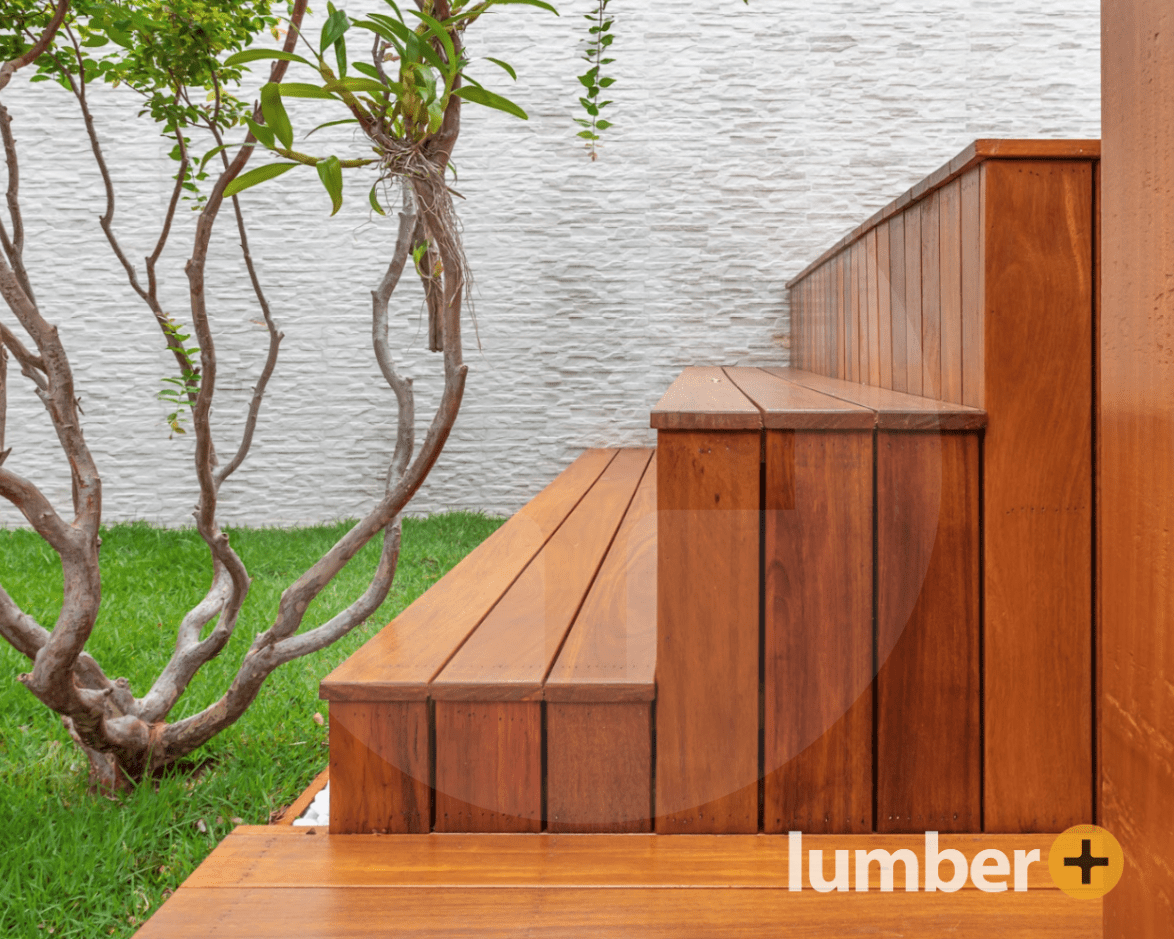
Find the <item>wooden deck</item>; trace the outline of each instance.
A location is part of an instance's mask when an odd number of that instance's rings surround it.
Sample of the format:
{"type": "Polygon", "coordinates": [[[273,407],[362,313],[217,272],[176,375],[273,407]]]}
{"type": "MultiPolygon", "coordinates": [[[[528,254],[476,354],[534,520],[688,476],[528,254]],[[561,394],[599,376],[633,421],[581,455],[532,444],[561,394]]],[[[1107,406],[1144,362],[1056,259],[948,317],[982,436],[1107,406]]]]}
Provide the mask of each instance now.
{"type": "MultiPolygon", "coordinates": [[[[894,892],[881,892],[879,865],[869,865],[869,890],[826,893],[815,892],[805,876],[800,892],[789,891],[787,836],[530,835],[520,834],[330,835],[321,829],[241,826],[228,836],[138,933],[135,939],[359,939],[363,937],[460,937],[464,939],[601,939],[707,937],[758,939],[775,936],[835,939],[854,935],[911,939],[1101,939],[1102,902],[1072,899],[1053,887],[1045,866],[1051,835],[941,836],[940,849],[956,848],[969,860],[986,847],[1005,851],[1040,849],[1044,863],[1029,866],[1026,892],[985,893],[974,888],[970,880],[956,893],[905,892],[899,866],[894,892]]],[[[821,850],[828,879],[835,850],[912,849],[924,873],[924,842],[920,836],[805,836],[803,851],[821,850]]]]}

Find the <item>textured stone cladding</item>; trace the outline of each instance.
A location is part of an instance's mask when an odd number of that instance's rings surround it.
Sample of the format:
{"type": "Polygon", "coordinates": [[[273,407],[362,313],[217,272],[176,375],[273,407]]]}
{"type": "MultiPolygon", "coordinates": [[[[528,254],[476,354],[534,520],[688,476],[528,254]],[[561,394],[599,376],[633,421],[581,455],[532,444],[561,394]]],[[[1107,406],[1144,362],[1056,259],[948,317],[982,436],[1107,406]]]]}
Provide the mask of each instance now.
{"type": "MultiPolygon", "coordinates": [[[[456,158],[466,252],[475,278],[475,316],[464,319],[469,378],[460,417],[440,460],[411,505],[413,514],[460,508],[512,514],[587,446],[649,444],[648,411],[682,367],[693,364],[784,364],[788,324],[785,282],[843,233],[979,137],[1099,137],[1099,0],[946,0],[936,3],[883,0],[676,0],[614,0],[611,127],[593,163],[575,136],[587,0],[562,0],[560,17],[526,6],[503,7],[470,29],[471,75],[525,107],[528,122],[466,104],[456,158]],[[483,56],[501,57],[519,69],[517,84],[483,56]]],[[[347,175],[347,205],[333,218],[315,172],[289,173],[242,196],[253,253],[285,342],[250,458],[222,490],[221,519],[229,524],[278,525],[359,516],[378,498],[394,439],[395,399],[379,377],[370,342],[370,297],[394,244],[395,219],[372,216],[365,198],[371,175],[347,175]]],[[[102,472],[106,520],[144,519],[169,526],[188,525],[194,500],[191,435],[169,438],[157,392],[171,364],[153,320],[129,287],[97,228],[103,193],[72,98],[53,84],[28,84],[25,75],[4,91],[21,153],[29,270],[44,312],[59,328],[73,360],[88,440],[102,472]]],[[[220,366],[214,433],[224,459],[234,450],[263,357],[265,332],[242,263],[231,213],[221,213],[207,274],[220,366]]],[[[138,269],[153,245],[169,189],[167,149],[131,92],[98,88],[90,94],[119,197],[114,227],[138,269]]],[[[70,491],[62,455],[31,385],[9,364],[8,468],[38,482],[65,513],[70,491]]],[[[417,284],[393,300],[392,339],[402,370],[415,378],[421,433],[438,396],[440,361],[430,352],[417,284]]],[[[160,269],[167,311],[190,324],[183,264],[190,250],[194,214],[184,207],[160,269]]],[[[343,129],[327,129],[303,144],[307,152],[362,155],[365,149],[343,129]]],[[[298,135],[339,113],[320,116],[303,101],[289,107],[298,135]]],[[[24,523],[4,501],[0,526],[24,523]]]]}

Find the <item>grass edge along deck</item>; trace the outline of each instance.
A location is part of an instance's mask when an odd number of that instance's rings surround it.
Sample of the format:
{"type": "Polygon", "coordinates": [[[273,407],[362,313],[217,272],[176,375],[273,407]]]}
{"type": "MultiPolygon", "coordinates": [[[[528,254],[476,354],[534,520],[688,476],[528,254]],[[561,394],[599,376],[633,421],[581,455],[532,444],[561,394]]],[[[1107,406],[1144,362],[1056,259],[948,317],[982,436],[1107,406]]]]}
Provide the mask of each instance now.
{"type": "MultiPolygon", "coordinates": [[[[959,849],[968,861],[983,849],[1040,851],[1040,862],[1026,867],[1026,892],[1015,892],[1010,874],[1006,893],[984,893],[969,880],[955,893],[905,892],[899,867],[893,892],[881,892],[879,864],[869,864],[867,892],[857,892],[854,876],[847,892],[816,893],[805,866],[801,892],[789,891],[787,836],[734,836],[436,834],[421,836],[326,835],[322,830],[268,826],[242,826],[232,831],[136,935],[136,939],[252,939],[453,936],[481,939],[537,934],[547,937],[754,937],[780,935],[833,939],[865,929],[871,934],[931,939],[947,934],[965,939],[1101,939],[1101,900],[1074,900],[1053,887],[1045,865],[1053,835],[942,835],[938,850],[959,849]]],[[[810,850],[822,851],[825,878],[831,878],[835,851],[912,850],[924,881],[924,837],[915,836],[803,836],[804,864],[810,866],[810,850]]],[[[953,865],[941,864],[941,875],[948,877],[953,865]]]]}

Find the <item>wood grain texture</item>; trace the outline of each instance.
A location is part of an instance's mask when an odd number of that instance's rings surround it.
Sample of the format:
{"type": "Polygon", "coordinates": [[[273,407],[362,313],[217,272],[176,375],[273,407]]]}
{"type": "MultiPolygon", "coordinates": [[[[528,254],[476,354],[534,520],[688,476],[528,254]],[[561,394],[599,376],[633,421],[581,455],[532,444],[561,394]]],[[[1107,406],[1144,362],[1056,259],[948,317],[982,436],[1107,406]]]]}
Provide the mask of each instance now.
{"type": "Polygon", "coordinates": [[[869,364],[866,380],[871,386],[879,386],[881,369],[880,363],[879,312],[877,295],[878,287],[878,277],[876,265],[876,230],[868,232],[863,241],[863,245],[866,273],[867,337],[868,359],[869,364]]]}
{"type": "Polygon", "coordinates": [[[724,369],[729,379],[761,410],[764,428],[769,429],[871,429],[875,422],[873,414],[867,409],[813,390],[780,377],[766,370],[746,367],[728,367],[724,369]]]}
{"type": "Polygon", "coordinates": [[[933,398],[942,398],[941,369],[941,309],[940,284],[941,278],[940,209],[938,192],[935,191],[920,202],[921,218],[921,287],[922,309],[921,332],[921,359],[922,365],[921,394],[933,398]]]}
{"type": "Polygon", "coordinates": [[[655,697],[657,562],[656,458],[653,454],[621,525],[543,687],[544,700],[561,702],[650,701],[655,697]]]}
{"type": "Polygon", "coordinates": [[[1001,162],[984,164],[985,242],[985,397],[991,418],[985,441],[985,603],[986,825],[992,831],[1062,829],[1091,818],[1092,764],[1092,269],[1091,169],[1087,162],[1001,162]]]}
{"type": "Polygon", "coordinates": [[[962,325],[962,403],[975,407],[985,407],[985,330],[984,319],[986,312],[984,277],[986,272],[984,226],[982,207],[982,181],[985,164],[964,175],[960,181],[962,325]]]}
{"type": "Polygon", "coordinates": [[[851,284],[850,275],[849,256],[847,252],[841,252],[836,258],[839,270],[837,276],[838,294],[837,301],[839,305],[837,320],[838,326],[838,368],[836,374],[840,377],[846,377],[848,365],[847,351],[848,347],[847,332],[849,321],[850,290],[851,284]]]}
{"type": "MultiPolygon", "coordinates": [[[[651,427],[662,430],[739,430],[756,429],[761,426],[758,411],[728,380],[719,367],[689,367],[675,380],[651,412],[651,427]]],[[[805,330],[810,322],[808,301],[805,297],[803,304],[803,315],[800,321],[805,330]]],[[[804,346],[803,361],[811,361],[807,344],[811,341],[805,333],[802,339],[804,346]]]]}
{"type": "Polygon", "coordinates": [[[337,834],[364,834],[372,832],[416,833],[429,831],[431,806],[428,703],[422,701],[358,702],[335,701],[330,704],[329,720],[330,772],[330,830],[337,834]]]}
{"type": "Polygon", "coordinates": [[[1106,6],[1102,14],[1102,124],[1105,148],[1100,192],[1103,258],[1100,314],[1099,519],[1101,630],[1099,643],[1101,804],[1100,823],[1116,834],[1126,855],[1123,880],[1105,899],[1105,937],[1161,936],[1174,920],[1174,817],[1169,804],[1174,784],[1174,586],[1174,354],[1174,300],[1169,291],[1170,247],[1174,242],[1174,145],[1168,116],[1174,104],[1174,13],[1168,4],[1131,0],[1106,6]]]}
{"type": "Polygon", "coordinates": [[[430,682],[546,542],[615,456],[616,450],[591,449],[586,451],[547,487],[390,623],[322,681],[319,694],[328,700],[424,700],[430,682]]]}
{"type": "Polygon", "coordinates": [[[535,832],[541,831],[541,703],[537,701],[471,702],[442,700],[435,703],[435,830],[439,832],[535,832]]]}
{"type": "Polygon", "coordinates": [[[872,702],[870,689],[873,659],[872,592],[872,506],[873,434],[869,432],[768,431],[766,448],[765,589],[766,594],[764,760],[765,782],[764,825],[767,832],[803,831],[834,833],[872,830],[872,702]]]}
{"type": "MultiPolygon", "coordinates": [[[[773,888],[788,883],[789,844],[787,837],[748,835],[699,835],[690,837],[602,834],[459,834],[305,837],[305,829],[264,826],[239,826],[225,838],[187,880],[182,889],[237,888],[343,888],[400,887],[406,890],[439,887],[568,887],[773,888]]],[[[1057,891],[1045,863],[1055,834],[995,835],[942,833],[938,850],[959,850],[969,860],[982,850],[997,849],[1013,859],[1015,851],[1040,851],[1041,861],[1026,865],[1028,892],[1057,891]]],[[[919,874],[924,874],[925,835],[805,835],[801,838],[805,869],[812,849],[821,851],[826,865],[838,850],[909,850],[917,857],[919,874]]],[[[880,870],[874,861],[868,868],[870,891],[880,887],[880,870]]],[[[901,867],[897,867],[896,888],[902,890],[901,867]]],[[[977,890],[969,879],[960,890],[977,890]]]]}
{"type": "Polygon", "coordinates": [[[906,215],[895,215],[887,224],[889,235],[890,324],[892,347],[892,389],[898,391],[908,391],[907,365],[908,349],[906,341],[907,324],[906,301],[906,281],[907,271],[905,255],[906,247],[905,225],[906,215]]]}
{"type": "Polygon", "coordinates": [[[890,262],[890,243],[889,226],[885,224],[877,227],[876,246],[878,329],[878,340],[880,377],[879,386],[890,390],[893,386],[891,291],[890,262]]]}
{"type": "Polygon", "coordinates": [[[906,238],[905,253],[906,275],[905,281],[906,345],[906,392],[922,395],[922,271],[921,267],[922,251],[922,213],[918,205],[913,205],[905,212],[905,232],[906,238]]]}
{"type": "Polygon", "coordinates": [[[857,334],[858,364],[856,374],[856,381],[866,381],[870,368],[869,354],[870,350],[869,335],[867,277],[867,268],[864,241],[859,241],[851,247],[855,272],[855,285],[857,297],[857,334]]]}
{"type": "Polygon", "coordinates": [[[1057,159],[1095,162],[1100,159],[1101,145],[1100,140],[983,139],[979,139],[969,145],[955,157],[879,210],[830,247],[786,283],[788,288],[804,279],[828,258],[844,250],[871,230],[882,226],[912,203],[931,193],[947,186],[972,169],[989,160],[1006,159],[1039,160],[1057,159]]]}
{"type": "Polygon", "coordinates": [[[650,702],[570,703],[547,702],[546,709],[547,731],[547,830],[551,832],[649,832],[652,828],[652,706],[650,702]]]}
{"type": "Polygon", "coordinates": [[[626,512],[653,451],[646,449],[621,449],[588,492],[429,687],[433,700],[521,700],[539,697],[544,678],[551,667],[626,512]]]}
{"type": "Polygon", "coordinates": [[[833,337],[828,375],[843,375],[845,367],[844,334],[845,312],[844,293],[845,289],[844,256],[840,254],[831,258],[832,270],[833,337]]]}
{"type": "Polygon", "coordinates": [[[835,379],[792,368],[769,368],[764,370],[796,384],[871,410],[875,415],[876,426],[880,429],[893,430],[976,430],[987,426],[987,412],[947,402],[835,379]]]}
{"type": "Polygon", "coordinates": [[[759,479],[761,441],[759,432],[661,432],[658,436],[657,468],[658,530],[658,602],[656,796],[656,831],[683,833],[753,832],[757,827],[758,731],[758,671],[759,479]]]}
{"type": "Polygon", "coordinates": [[[961,196],[960,181],[954,180],[939,191],[940,221],[939,225],[940,253],[939,275],[940,305],[940,398],[962,404],[962,286],[961,263],[962,246],[961,223],[961,196]]]}
{"type": "Polygon", "coordinates": [[[979,601],[979,442],[976,434],[880,433],[877,440],[878,675],[877,680],[877,831],[975,831],[981,828],[980,618],[979,601]]]}
{"type": "Polygon", "coordinates": [[[987,895],[974,890],[951,894],[819,894],[809,890],[791,895],[784,889],[733,890],[723,887],[686,890],[655,888],[518,888],[446,887],[419,891],[384,887],[359,890],[309,888],[295,896],[285,888],[180,890],[136,935],[141,939],[204,939],[211,934],[221,939],[353,939],[403,937],[418,939],[515,939],[519,936],[540,935],[546,939],[678,939],[683,936],[721,936],[725,939],[756,939],[781,932],[799,939],[838,939],[858,931],[862,922],[870,924],[869,935],[908,939],[933,939],[945,935],[961,939],[1100,939],[1101,900],[1077,903],[1058,891],[987,895]]]}
{"type": "Polygon", "coordinates": [[[845,252],[846,302],[845,380],[858,381],[860,362],[859,333],[860,297],[858,287],[858,254],[849,247],[845,252]]]}

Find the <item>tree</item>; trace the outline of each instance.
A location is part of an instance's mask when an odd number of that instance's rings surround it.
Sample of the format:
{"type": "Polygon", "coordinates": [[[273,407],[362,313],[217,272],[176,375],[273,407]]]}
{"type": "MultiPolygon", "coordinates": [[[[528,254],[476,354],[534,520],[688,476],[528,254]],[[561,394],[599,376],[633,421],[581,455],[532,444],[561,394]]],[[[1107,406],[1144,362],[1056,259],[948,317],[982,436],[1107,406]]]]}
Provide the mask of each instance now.
{"type": "Polygon", "coordinates": [[[101,476],[85,440],[69,357],[56,328],[44,315],[24,264],[19,163],[11,116],[0,101],[0,126],[7,172],[8,226],[0,226],[0,290],[18,330],[0,318],[0,495],[10,500],[61,559],[64,581],[62,610],[50,630],[23,612],[0,584],[0,634],[33,663],[19,679],[33,695],[58,714],[89,762],[93,783],[110,790],[124,788],[175,763],[240,718],[276,667],[341,639],[379,607],[392,585],[399,551],[401,512],[433,466],[457,417],[468,369],[462,362],[461,312],[469,278],[446,174],[459,133],[463,100],[526,117],[521,108],[465,76],[464,32],[492,7],[519,4],[555,11],[545,0],[419,0],[406,18],[393,0],[384,0],[387,10],[356,21],[332,7],[316,48],[300,33],[307,0],[291,2],[284,47],[279,51],[250,48],[257,34],[278,27],[267,0],[59,0],[50,9],[35,0],[4,0],[0,18],[11,30],[0,41],[0,92],[17,70],[35,64],[38,80],[55,80],[76,98],[107,196],[101,228],[133,291],[152,314],[177,366],[162,394],[173,403],[172,430],[183,433],[189,410],[199,497],[194,523],[211,556],[212,580],[205,594],[177,626],[175,652],[150,689],[138,697],[125,678],[110,678],[85,650],[101,604],[100,546],[101,476]],[[219,489],[247,457],[282,339],[250,255],[238,192],[300,166],[312,166],[338,211],[344,170],[364,169],[377,175],[369,195],[373,211],[384,213],[380,192],[395,185],[401,194],[398,235],[384,275],[372,295],[372,342],[380,371],[398,400],[398,429],[383,496],[351,530],[283,592],[275,621],[252,642],[230,686],[211,707],[172,723],[167,718],[200,667],[222,651],[232,635],[250,583],[247,570],[216,520],[219,489]],[[145,285],[120,245],[113,225],[115,193],[85,92],[93,81],[125,83],[145,98],[145,110],[176,142],[173,154],[179,165],[156,247],[145,263],[145,285]],[[219,369],[204,284],[211,232],[227,199],[232,205],[248,273],[268,330],[268,350],[236,451],[222,463],[212,440],[212,409],[219,369]],[[39,396],[52,423],[72,480],[72,520],[61,514],[36,484],[3,465],[8,355],[39,396]],[[410,257],[425,292],[432,350],[442,353],[444,386],[436,412],[417,447],[412,381],[397,373],[387,335],[390,300],[410,257]],[[321,98],[359,128],[374,157],[313,156],[293,149],[293,133],[283,98],[321,98]],[[156,268],[182,197],[194,198],[199,212],[187,270],[191,335],[160,306],[156,268]],[[383,535],[378,570],[362,595],[329,621],[302,630],[307,607],[365,544],[383,535]],[[271,62],[259,103],[250,108],[230,94],[244,64],[271,62]],[[370,36],[370,62],[349,62],[347,36],[370,36]],[[244,172],[258,147],[284,159],[244,172]],[[312,70],[313,83],[283,81],[291,64],[312,70]],[[192,135],[203,132],[213,145],[197,160],[192,135]],[[199,189],[214,159],[220,167],[207,194],[199,189]],[[240,124],[249,131],[239,144],[225,141],[240,124]]]}

